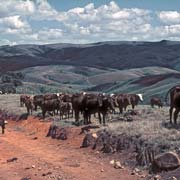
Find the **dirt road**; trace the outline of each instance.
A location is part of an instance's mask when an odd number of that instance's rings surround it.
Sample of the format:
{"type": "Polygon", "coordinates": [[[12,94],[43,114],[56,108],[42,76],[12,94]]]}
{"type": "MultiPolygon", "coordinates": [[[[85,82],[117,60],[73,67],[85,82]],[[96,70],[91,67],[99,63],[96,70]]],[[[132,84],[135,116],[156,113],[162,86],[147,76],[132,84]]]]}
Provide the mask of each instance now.
{"type": "Polygon", "coordinates": [[[49,128],[50,122],[41,122],[37,119],[33,119],[32,117],[25,121],[17,122],[9,121],[4,135],[0,135],[0,180],[20,180],[24,178],[35,180],[44,180],[48,179],[63,180],[109,180],[132,180],[143,179],[139,177],[131,174],[131,170],[126,167],[123,169],[114,169],[109,163],[112,157],[106,156],[90,149],[85,149],[79,148],[81,144],[84,135],[79,135],[80,129],[76,128],[71,129],[71,132],[68,140],[64,141],[56,140],[49,138],[45,137],[49,128]],[[12,158],[16,158],[18,159],[11,162],[7,162],[7,160],[12,158]]]}

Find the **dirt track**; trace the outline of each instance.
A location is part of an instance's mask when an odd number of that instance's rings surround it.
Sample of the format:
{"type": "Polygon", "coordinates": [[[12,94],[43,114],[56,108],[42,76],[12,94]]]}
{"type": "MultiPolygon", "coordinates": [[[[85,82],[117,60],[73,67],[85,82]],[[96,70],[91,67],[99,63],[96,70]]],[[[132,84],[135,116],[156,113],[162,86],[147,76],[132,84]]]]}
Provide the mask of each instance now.
{"type": "Polygon", "coordinates": [[[112,157],[104,155],[90,149],[80,149],[81,142],[84,135],[79,135],[80,129],[76,128],[71,129],[70,137],[65,141],[56,140],[49,138],[45,137],[47,133],[50,123],[48,122],[45,123],[31,117],[28,120],[20,122],[15,122],[9,121],[6,131],[4,135],[0,135],[0,153],[1,151],[0,160],[1,167],[0,170],[0,180],[20,180],[25,177],[34,180],[44,180],[48,179],[65,180],[65,179],[70,180],[70,179],[77,180],[101,180],[99,179],[108,180],[132,180],[143,179],[139,177],[131,174],[131,170],[126,167],[123,169],[114,169],[109,163],[112,157]],[[14,157],[19,158],[12,162],[7,162],[7,160],[14,157]]]}

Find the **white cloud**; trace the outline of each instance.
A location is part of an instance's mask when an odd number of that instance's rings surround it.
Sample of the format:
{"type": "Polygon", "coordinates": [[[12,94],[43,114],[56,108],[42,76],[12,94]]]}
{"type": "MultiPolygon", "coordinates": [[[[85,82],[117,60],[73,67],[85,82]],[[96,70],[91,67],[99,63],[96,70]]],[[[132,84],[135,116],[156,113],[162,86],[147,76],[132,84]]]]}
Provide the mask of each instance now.
{"type": "Polygon", "coordinates": [[[162,11],[158,13],[158,15],[161,21],[163,21],[165,23],[180,23],[180,12],[174,11],[162,11]]]}
{"type": "Polygon", "coordinates": [[[21,0],[1,0],[0,11],[0,17],[4,17],[16,15],[28,15],[33,14],[35,10],[35,6],[33,2],[34,1],[26,0],[27,1],[21,0]]]}
{"type": "MultiPolygon", "coordinates": [[[[58,11],[50,5],[50,1],[44,0],[1,0],[2,2],[0,8],[0,27],[1,37],[9,34],[17,43],[56,43],[60,42],[85,43],[98,41],[119,40],[129,40],[151,41],[165,39],[180,39],[180,13],[176,11],[168,11],[154,12],[150,10],[135,8],[121,8],[114,0],[108,4],[104,4],[96,8],[93,3],[88,4],[84,7],[77,7],[64,11],[58,11]]],[[[0,41],[0,44],[4,43],[9,41],[0,41]]]]}
{"type": "Polygon", "coordinates": [[[12,29],[18,29],[23,28],[27,26],[27,23],[23,21],[20,17],[21,16],[15,15],[17,16],[13,16],[2,18],[0,19],[0,23],[3,24],[3,25],[8,27],[12,29]]]}

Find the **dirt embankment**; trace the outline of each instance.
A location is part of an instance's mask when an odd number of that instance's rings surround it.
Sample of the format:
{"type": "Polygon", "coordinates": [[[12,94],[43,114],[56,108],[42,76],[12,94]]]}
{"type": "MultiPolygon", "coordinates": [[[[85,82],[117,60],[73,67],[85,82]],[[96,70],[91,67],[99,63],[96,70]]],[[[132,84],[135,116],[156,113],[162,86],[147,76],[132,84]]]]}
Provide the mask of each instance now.
{"type": "Polygon", "coordinates": [[[116,180],[132,180],[143,179],[135,175],[131,175],[132,170],[130,170],[126,165],[124,169],[116,169],[112,167],[109,162],[115,157],[100,153],[98,151],[94,151],[89,148],[87,149],[80,148],[80,146],[84,137],[84,134],[79,135],[82,129],[78,128],[69,128],[69,135],[67,140],[63,141],[58,140],[49,138],[46,137],[51,122],[41,122],[37,119],[32,118],[34,117],[29,117],[28,120],[16,122],[10,121],[6,128],[6,131],[4,135],[0,135],[0,153],[1,151],[0,160],[1,167],[0,170],[0,180],[20,180],[24,178],[35,180],[43,180],[50,179],[63,180],[67,179],[68,180],[72,179],[77,180],[93,180],[100,179],[107,180],[111,179],[116,180]],[[7,162],[8,159],[11,162],[7,162]]]}

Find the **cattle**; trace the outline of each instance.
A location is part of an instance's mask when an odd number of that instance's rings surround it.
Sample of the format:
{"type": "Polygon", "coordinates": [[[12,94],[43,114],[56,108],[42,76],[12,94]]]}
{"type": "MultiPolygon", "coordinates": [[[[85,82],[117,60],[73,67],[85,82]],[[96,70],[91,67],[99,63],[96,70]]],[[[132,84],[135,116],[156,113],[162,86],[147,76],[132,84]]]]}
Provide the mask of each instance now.
{"type": "Polygon", "coordinates": [[[5,132],[5,120],[4,119],[0,119],[0,125],[2,129],[2,134],[6,133],[5,132]]]}
{"type": "Polygon", "coordinates": [[[30,98],[30,96],[28,95],[23,94],[21,95],[20,96],[20,106],[23,107],[25,103],[26,100],[30,98]]]}
{"type": "Polygon", "coordinates": [[[60,115],[60,119],[63,119],[64,114],[66,117],[67,118],[69,118],[70,114],[70,112],[72,109],[72,104],[68,102],[62,102],[64,101],[60,102],[59,107],[60,115]]]}
{"type": "Polygon", "coordinates": [[[167,98],[169,93],[170,95],[170,107],[169,111],[170,119],[170,123],[172,123],[172,113],[174,117],[173,120],[174,118],[174,124],[177,124],[177,120],[178,114],[180,110],[180,85],[178,85],[173,87],[167,92],[165,99],[166,104],[167,102],[167,98]],[[174,115],[173,113],[173,109],[175,108],[174,115]]]}
{"type": "Polygon", "coordinates": [[[150,100],[151,107],[153,108],[155,104],[156,105],[160,108],[164,107],[163,106],[163,104],[161,100],[162,99],[160,99],[156,97],[152,97],[150,100]]]}
{"type": "Polygon", "coordinates": [[[108,113],[108,111],[113,110],[114,112],[114,106],[112,98],[107,96],[99,95],[90,95],[85,97],[83,102],[84,112],[84,124],[86,124],[91,123],[90,118],[91,120],[91,114],[98,113],[99,119],[99,123],[101,124],[102,122],[101,113],[103,117],[103,125],[105,125],[105,120],[108,113]]]}
{"type": "Polygon", "coordinates": [[[63,102],[67,102],[71,103],[72,99],[73,94],[72,96],[72,94],[62,94],[60,97],[60,98],[63,102]]]}
{"type": "Polygon", "coordinates": [[[72,99],[71,97],[72,106],[75,116],[75,122],[79,122],[79,113],[81,112],[82,114],[83,110],[83,101],[86,95],[85,93],[76,93],[78,94],[73,94],[72,99]]]}
{"type": "Polygon", "coordinates": [[[41,107],[42,103],[44,100],[44,96],[42,95],[35,95],[33,98],[34,110],[37,111],[37,108],[38,106],[41,107]]]}
{"type": "Polygon", "coordinates": [[[131,104],[131,99],[129,95],[127,94],[118,94],[117,97],[117,102],[119,110],[119,113],[123,113],[123,109],[126,110],[127,106],[131,104]]]}
{"type": "Polygon", "coordinates": [[[129,94],[132,107],[132,109],[136,108],[134,107],[138,105],[139,101],[143,102],[143,98],[142,94],[129,94]]]}
{"type": "Polygon", "coordinates": [[[59,93],[55,94],[45,94],[44,96],[44,100],[47,100],[58,99],[59,95],[59,93]]]}
{"type": "Polygon", "coordinates": [[[31,114],[32,115],[33,108],[34,108],[33,100],[30,96],[30,98],[27,98],[24,103],[27,110],[28,115],[31,114]]]}
{"type": "Polygon", "coordinates": [[[2,129],[2,134],[6,133],[5,132],[5,126],[8,122],[5,120],[8,118],[7,114],[3,112],[0,110],[0,125],[2,129]]]}
{"type": "Polygon", "coordinates": [[[57,99],[52,99],[50,100],[43,100],[40,107],[41,107],[43,118],[45,118],[45,115],[47,111],[49,111],[53,112],[53,115],[55,115],[55,110],[58,110],[59,108],[59,100],[57,99]]]}

